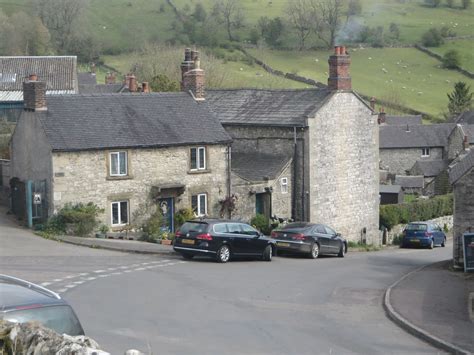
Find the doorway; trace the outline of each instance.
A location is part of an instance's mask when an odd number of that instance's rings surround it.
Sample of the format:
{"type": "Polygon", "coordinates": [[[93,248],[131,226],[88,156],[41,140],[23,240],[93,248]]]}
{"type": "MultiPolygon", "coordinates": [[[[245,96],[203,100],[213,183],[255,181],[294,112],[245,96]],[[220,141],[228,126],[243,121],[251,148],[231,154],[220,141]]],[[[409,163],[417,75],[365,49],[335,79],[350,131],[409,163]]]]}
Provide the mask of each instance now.
{"type": "Polygon", "coordinates": [[[269,192],[265,192],[263,193],[257,193],[256,196],[256,213],[264,215],[268,220],[271,216],[271,193],[269,192]]]}
{"type": "Polygon", "coordinates": [[[168,198],[164,198],[158,199],[158,207],[161,211],[162,214],[164,218],[165,223],[163,226],[163,230],[169,232],[174,232],[174,200],[173,196],[168,198]]]}

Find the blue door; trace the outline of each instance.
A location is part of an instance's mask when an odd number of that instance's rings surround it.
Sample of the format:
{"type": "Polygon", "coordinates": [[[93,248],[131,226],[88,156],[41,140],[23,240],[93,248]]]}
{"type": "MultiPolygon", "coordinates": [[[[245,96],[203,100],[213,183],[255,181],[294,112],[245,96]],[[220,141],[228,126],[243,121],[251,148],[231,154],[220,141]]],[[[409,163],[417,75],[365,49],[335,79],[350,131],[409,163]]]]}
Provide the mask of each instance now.
{"type": "Polygon", "coordinates": [[[174,232],[174,199],[172,198],[164,198],[158,200],[158,207],[161,211],[163,216],[164,216],[165,224],[162,229],[169,232],[174,232]]]}

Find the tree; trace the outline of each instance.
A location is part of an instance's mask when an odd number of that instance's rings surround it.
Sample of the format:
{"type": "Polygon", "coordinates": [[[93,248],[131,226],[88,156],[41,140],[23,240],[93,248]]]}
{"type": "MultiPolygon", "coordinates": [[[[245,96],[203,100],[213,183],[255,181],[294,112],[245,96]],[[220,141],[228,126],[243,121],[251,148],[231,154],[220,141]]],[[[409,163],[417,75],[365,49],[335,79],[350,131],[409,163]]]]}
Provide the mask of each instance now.
{"type": "Polygon", "coordinates": [[[299,51],[305,49],[305,42],[312,30],[313,23],[313,15],[311,9],[311,4],[310,0],[288,0],[288,2],[285,10],[288,20],[291,25],[295,30],[299,40],[299,51]]]}
{"type": "Polygon", "coordinates": [[[217,15],[217,17],[222,19],[221,21],[225,26],[229,40],[232,41],[234,40],[233,31],[236,28],[241,28],[243,20],[243,15],[241,6],[239,0],[216,0],[213,10],[213,14],[217,15]]]}
{"type": "Polygon", "coordinates": [[[444,54],[443,59],[443,66],[446,68],[451,69],[455,69],[460,67],[460,56],[458,51],[454,50],[449,50],[444,54]]]}
{"type": "Polygon", "coordinates": [[[454,0],[447,0],[446,2],[448,7],[451,8],[455,7],[454,6],[454,0]]]}
{"type": "Polygon", "coordinates": [[[472,0],[462,0],[462,8],[465,9],[469,8],[471,6],[472,2],[472,0]]]}
{"type": "Polygon", "coordinates": [[[283,33],[284,29],[284,25],[282,20],[279,16],[273,19],[269,19],[268,17],[260,17],[258,24],[260,31],[261,36],[264,38],[266,43],[274,47],[278,47],[280,44],[280,38],[283,33]]]}
{"type": "Polygon", "coordinates": [[[398,40],[400,36],[400,32],[399,27],[396,23],[390,23],[389,30],[390,33],[394,39],[398,40]]]}
{"type": "Polygon", "coordinates": [[[200,22],[204,22],[205,21],[207,17],[207,13],[202,3],[197,3],[194,10],[193,17],[196,21],[200,22]]]}
{"type": "Polygon", "coordinates": [[[360,15],[362,12],[362,5],[360,1],[361,0],[350,0],[348,6],[347,14],[347,18],[349,18],[351,16],[360,15]]]}
{"type": "Polygon", "coordinates": [[[311,0],[313,29],[318,38],[326,44],[328,48],[332,48],[336,42],[336,35],[340,28],[342,15],[343,0],[311,0]]]}
{"type": "Polygon", "coordinates": [[[157,76],[153,77],[151,81],[150,82],[150,86],[153,92],[175,92],[180,90],[179,83],[176,81],[171,80],[164,74],[158,74],[157,76]]]}
{"type": "Polygon", "coordinates": [[[436,28],[432,28],[423,34],[422,39],[422,44],[427,47],[437,47],[441,45],[444,41],[440,31],[436,28]]]}
{"type": "Polygon", "coordinates": [[[456,82],[454,85],[454,90],[451,94],[447,94],[449,101],[448,105],[448,109],[449,113],[453,116],[457,115],[470,109],[472,104],[473,93],[470,92],[470,87],[464,82],[456,82]]]}

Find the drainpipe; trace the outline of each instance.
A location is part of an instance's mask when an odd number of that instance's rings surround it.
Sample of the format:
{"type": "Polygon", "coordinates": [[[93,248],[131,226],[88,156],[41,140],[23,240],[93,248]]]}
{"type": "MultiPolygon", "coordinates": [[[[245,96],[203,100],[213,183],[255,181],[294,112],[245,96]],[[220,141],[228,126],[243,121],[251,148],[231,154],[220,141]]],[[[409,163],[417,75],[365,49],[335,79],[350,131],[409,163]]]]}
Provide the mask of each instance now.
{"type": "MultiPolygon", "coordinates": [[[[230,143],[227,147],[227,197],[230,198],[231,196],[231,147],[230,143]]],[[[229,219],[231,219],[231,213],[229,210],[228,215],[229,219]]]]}
{"type": "Polygon", "coordinates": [[[27,180],[26,183],[26,210],[28,226],[29,228],[33,228],[33,218],[32,213],[33,215],[32,206],[32,180],[27,180]]]}
{"type": "Polygon", "coordinates": [[[292,219],[296,221],[296,191],[297,191],[296,187],[297,165],[297,129],[294,125],[293,130],[294,142],[293,163],[293,168],[292,189],[292,219]]]}

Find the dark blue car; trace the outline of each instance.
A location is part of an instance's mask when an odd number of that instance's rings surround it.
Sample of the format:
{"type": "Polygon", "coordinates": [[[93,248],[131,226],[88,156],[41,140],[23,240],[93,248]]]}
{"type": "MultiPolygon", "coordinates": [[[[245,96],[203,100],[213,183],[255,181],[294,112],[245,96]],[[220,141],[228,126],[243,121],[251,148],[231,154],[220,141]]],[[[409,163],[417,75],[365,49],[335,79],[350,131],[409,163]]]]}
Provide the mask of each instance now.
{"type": "Polygon", "coordinates": [[[413,222],[408,224],[403,232],[403,237],[401,246],[404,247],[416,246],[419,247],[427,247],[431,249],[436,245],[440,245],[441,247],[445,247],[446,241],[446,236],[440,227],[432,223],[426,222],[413,222]]]}

